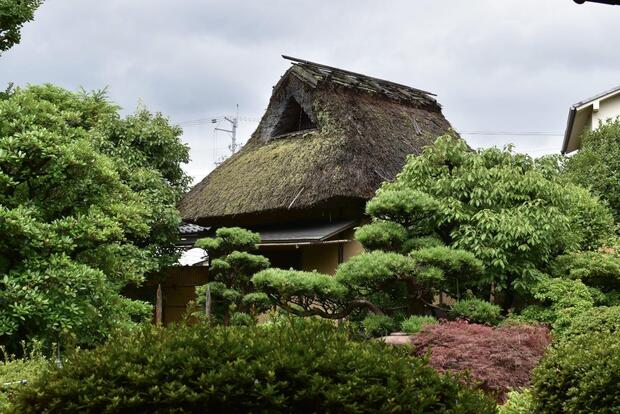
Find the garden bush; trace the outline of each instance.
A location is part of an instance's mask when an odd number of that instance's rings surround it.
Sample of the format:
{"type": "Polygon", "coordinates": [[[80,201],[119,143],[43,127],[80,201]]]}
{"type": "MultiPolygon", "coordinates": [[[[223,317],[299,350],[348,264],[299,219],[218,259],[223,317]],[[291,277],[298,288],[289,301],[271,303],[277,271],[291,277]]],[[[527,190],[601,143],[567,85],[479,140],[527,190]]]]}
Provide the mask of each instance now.
{"type": "Polygon", "coordinates": [[[501,308],[497,305],[491,303],[480,299],[465,299],[456,302],[452,306],[450,312],[451,317],[457,319],[463,319],[473,323],[477,323],[491,325],[495,325],[501,320],[501,308]]]}
{"type": "Polygon", "coordinates": [[[552,264],[552,272],[554,276],[569,278],[575,280],[579,279],[586,285],[595,287],[605,292],[616,290],[620,290],[620,258],[616,254],[601,252],[579,252],[558,257],[552,264]]]}
{"type": "Polygon", "coordinates": [[[565,340],[573,338],[582,335],[596,333],[620,333],[620,306],[612,307],[594,307],[576,316],[572,319],[570,324],[561,334],[561,338],[565,340]]]}
{"type": "Polygon", "coordinates": [[[162,328],[146,326],[130,335],[118,336],[99,348],[77,352],[68,358],[62,369],[53,368],[42,378],[21,391],[17,397],[15,413],[118,413],[134,412],[165,413],[228,412],[297,413],[325,412],[340,413],[494,413],[496,409],[493,401],[464,385],[453,377],[440,375],[427,365],[424,359],[411,356],[408,348],[394,348],[377,341],[353,342],[343,331],[328,322],[317,320],[295,320],[289,324],[276,328],[211,326],[205,323],[187,327],[162,328]]]}
{"type": "Polygon", "coordinates": [[[607,333],[594,333],[579,336],[571,340],[561,342],[550,350],[535,371],[532,390],[534,399],[534,408],[536,413],[543,414],[569,413],[574,414],[594,414],[617,413],[620,406],[620,335],[607,333]]]}
{"type": "Polygon", "coordinates": [[[517,319],[529,321],[534,321],[550,325],[555,333],[561,334],[572,322],[574,318],[592,308],[596,302],[593,296],[595,289],[589,288],[579,280],[544,277],[529,288],[530,294],[535,301],[535,303],[523,309],[517,319]]]}
{"type": "Polygon", "coordinates": [[[533,401],[530,389],[526,389],[522,391],[510,391],[507,395],[507,401],[503,405],[499,406],[499,414],[533,414],[533,407],[532,409],[533,401]]]}
{"type": "Polygon", "coordinates": [[[250,326],[254,324],[255,322],[254,318],[250,315],[246,313],[240,312],[235,312],[231,317],[230,324],[236,326],[250,326]]]}
{"type": "Polygon", "coordinates": [[[49,362],[42,353],[40,345],[35,343],[33,346],[26,347],[22,342],[22,350],[20,359],[7,352],[4,347],[0,348],[2,360],[0,363],[0,412],[8,412],[11,408],[11,402],[19,388],[25,386],[39,376],[46,368],[49,362]]]}
{"type": "Polygon", "coordinates": [[[431,316],[412,315],[401,323],[401,330],[407,333],[412,334],[420,332],[425,326],[429,325],[433,325],[439,323],[437,319],[431,316]]]}
{"type": "Polygon", "coordinates": [[[370,337],[379,337],[386,336],[398,329],[398,324],[391,317],[384,315],[368,315],[362,322],[366,335],[370,337]]]}
{"type": "Polygon", "coordinates": [[[424,355],[430,352],[430,365],[441,372],[463,372],[468,371],[473,379],[480,382],[481,388],[502,400],[507,392],[513,389],[528,387],[532,371],[539,361],[550,342],[550,338],[546,326],[510,325],[494,328],[485,325],[471,324],[461,321],[426,326],[420,333],[413,337],[412,343],[415,348],[415,354],[424,355]]]}

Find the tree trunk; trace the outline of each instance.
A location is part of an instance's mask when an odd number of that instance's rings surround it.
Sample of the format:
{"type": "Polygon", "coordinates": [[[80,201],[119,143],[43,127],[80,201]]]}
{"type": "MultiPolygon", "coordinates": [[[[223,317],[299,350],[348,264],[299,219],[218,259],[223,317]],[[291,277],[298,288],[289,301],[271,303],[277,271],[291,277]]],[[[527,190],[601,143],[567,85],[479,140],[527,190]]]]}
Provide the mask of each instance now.
{"type": "Polygon", "coordinates": [[[407,309],[409,315],[424,314],[426,309],[425,304],[423,300],[420,296],[420,290],[414,281],[411,280],[406,282],[407,290],[407,309]]]}
{"type": "Polygon", "coordinates": [[[503,300],[502,308],[505,313],[507,313],[509,309],[513,307],[515,297],[514,290],[512,286],[513,279],[512,278],[508,278],[506,287],[503,300]]]}

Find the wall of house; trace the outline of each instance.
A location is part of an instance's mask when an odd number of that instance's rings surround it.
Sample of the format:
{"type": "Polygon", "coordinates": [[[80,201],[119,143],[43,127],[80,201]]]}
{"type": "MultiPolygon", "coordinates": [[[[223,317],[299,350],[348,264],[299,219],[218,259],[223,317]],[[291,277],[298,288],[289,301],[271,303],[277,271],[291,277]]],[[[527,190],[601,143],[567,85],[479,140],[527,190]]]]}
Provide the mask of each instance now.
{"type": "Polygon", "coordinates": [[[335,274],[337,268],[341,261],[346,262],[352,257],[363,252],[363,248],[358,241],[354,240],[341,244],[322,244],[306,246],[302,249],[302,270],[309,271],[317,271],[326,274],[335,274]],[[342,248],[342,253],[338,250],[342,248]]]}
{"type": "Polygon", "coordinates": [[[600,106],[598,111],[592,113],[592,122],[591,126],[594,128],[598,127],[600,121],[604,123],[609,119],[615,119],[620,116],[620,94],[607,99],[600,102],[600,106]]]}
{"type": "Polygon", "coordinates": [[[192,301],[196,301],[196,295],[195,288],[208,282],[208,266],[174,266],[166,269],[166,279],[161,283],[162,297],[162,322],[167,325],[174,322],[178,322],[182,320],[184,315],[187,311],[188,304],[192,301]]]}
{"type": "Polygon", "coordinates": [[[327,274],[334,274],[338,265],[338,256],[339,258],[338,244],[319,244],[315,245],[304,246],[301,251],[301,268],[305,271],[315,271],[327,274]]]}
{"type": "Polygon", "coordinates": [[[348,261],[351,257],[355,256],[364,252],[364,249],[361,244],[356,240],[352,240],[351,242],[344,244],[344,262],[348,261]]]}
{"type": "MultiPolygon", "coordinates": [[[[361,244],[355,238],[355,228],[353,228],[348,230],[342,234],[342,238],[345,239],[352,240],[343,246],[344,251],[343,260],[345,262],[349,260],[350,258],[363,252],[364,250],[361,244]]],[[[371,221],[366,218],[364,218],[359,222],[359,226],[367,224],[371,221]]]]}

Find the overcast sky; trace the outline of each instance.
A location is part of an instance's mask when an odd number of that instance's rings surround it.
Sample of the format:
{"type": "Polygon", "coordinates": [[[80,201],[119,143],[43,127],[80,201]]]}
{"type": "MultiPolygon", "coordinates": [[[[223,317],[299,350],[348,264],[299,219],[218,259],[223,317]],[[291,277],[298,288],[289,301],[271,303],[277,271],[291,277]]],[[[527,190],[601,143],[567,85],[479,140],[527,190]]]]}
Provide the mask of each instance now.
{"type": "Polygon", "coordinates": [[[21,84],[50,82],[72,89],[97,89],[108,86],[110,97],[129,113],[141,102],[154,111],[161,111],[185,129],[183,139],[190,145],[192,160],[186,169],[197,181],[207,174],[227,151],[228,135],[214,130],[211,118],[234,114],[237,103],[241,117],[239,140],[246,141],[266,107],[273,86],[290,64],[279,56],[286,54],[387,79],[436,93],[448,120],[461,132],[506,132],[510,135],[463,135],[474,148],[514,143],[517,150],[536,156],[560,151],[569,105],[620,84],[620,7],[593,4],[577,5],[571,0],[411,0],[396,1],[322,0],[220,0],[46,0],[33,21],[25,26],[21,43],[0,57],[0,82],[21,84]],[[518,135],[521,131],[556,135],[518,135]]]}

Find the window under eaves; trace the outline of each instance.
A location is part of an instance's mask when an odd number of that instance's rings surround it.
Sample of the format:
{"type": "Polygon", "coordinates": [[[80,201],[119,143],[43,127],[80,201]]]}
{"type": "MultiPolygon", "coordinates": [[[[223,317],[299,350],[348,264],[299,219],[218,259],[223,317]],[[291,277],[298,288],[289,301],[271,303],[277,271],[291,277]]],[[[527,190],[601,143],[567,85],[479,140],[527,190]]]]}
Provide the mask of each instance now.
{"type": "Polygon", "coordinates": [[[290,97],[282,113],[278,122],[273,130],[272,137],[275,137],[306,130],[317,129],[316,124],[312,121],[310,117],[297,101],[294,97],[290,97]]]}

